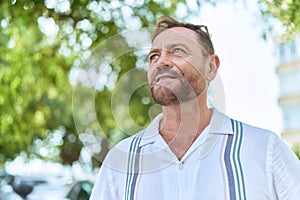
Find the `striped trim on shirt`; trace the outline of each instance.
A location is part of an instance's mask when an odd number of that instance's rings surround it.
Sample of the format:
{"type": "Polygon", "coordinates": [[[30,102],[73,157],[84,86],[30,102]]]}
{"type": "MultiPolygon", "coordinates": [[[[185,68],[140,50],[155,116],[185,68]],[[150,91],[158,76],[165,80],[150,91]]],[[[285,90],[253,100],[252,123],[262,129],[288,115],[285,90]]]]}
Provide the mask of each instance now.
{"type": "Polygon", "coordinates": [[[241,147],[243,136],[243,127],[241,122],[235,120],[231,120],[231,123],[234,134],[232,135],[226,135],[223,142],[221,154],[220,158],[221,166],[226,165],[222,168],[223,182],[225,187],[224,190],[225,190],[224,195],[224,199],[228,199],[228,193],[230,200],[245,200],[246,198],[245,184],[244,180],[243,169],[241,164],[240,155],[241,147]]]}
{"type": "Polygon", "coordinates": [[[143,131],[141,134],[137,134],[133,139],[130,145],[129,150],[128,160],[127,169],[127,174],[125,190],[125,200],[131,200],[135,199],[135,191],[138,178],[141,169],[140,168],[140,158],[141,148],[143,147],[139,147],[140,142],[143,134],[143,131]]]}

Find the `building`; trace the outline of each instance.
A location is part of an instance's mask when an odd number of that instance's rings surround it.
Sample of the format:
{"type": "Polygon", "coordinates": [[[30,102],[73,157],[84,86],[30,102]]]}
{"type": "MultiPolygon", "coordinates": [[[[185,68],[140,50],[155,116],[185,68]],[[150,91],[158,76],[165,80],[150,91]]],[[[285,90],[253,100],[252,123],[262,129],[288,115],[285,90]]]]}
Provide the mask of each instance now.
{"type": "Polygon", "coordinates": [[[277,45],[277,49],[279,61],[276,71],[278,75],[279,79],[280,91],[280,95],[278,101],[282,111],[283,121],[283,126],[282,137],[292,146],[300,147],[300,37],[291,42],[283,42],[278,38],[274,39],[277,45]]]}

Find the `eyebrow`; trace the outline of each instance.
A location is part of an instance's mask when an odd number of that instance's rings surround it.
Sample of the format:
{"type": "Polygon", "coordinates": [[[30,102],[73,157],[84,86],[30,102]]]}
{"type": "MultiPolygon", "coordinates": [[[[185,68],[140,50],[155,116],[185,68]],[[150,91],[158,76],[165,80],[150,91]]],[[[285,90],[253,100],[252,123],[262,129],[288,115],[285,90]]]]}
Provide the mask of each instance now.
{"type": "MultiPolygon", "coordinates": [[[[171,49],[175,47],[181,46],[187,50],[188,51],[190,51],[190,49],[185,43],[179,42],[177,43],[165,45],[166,49],[171,49]]],[[[162,50],[162,48],[151,48],[148,54],[148,57],[151,53],[155,52],[158,52],[162,50]]]]}

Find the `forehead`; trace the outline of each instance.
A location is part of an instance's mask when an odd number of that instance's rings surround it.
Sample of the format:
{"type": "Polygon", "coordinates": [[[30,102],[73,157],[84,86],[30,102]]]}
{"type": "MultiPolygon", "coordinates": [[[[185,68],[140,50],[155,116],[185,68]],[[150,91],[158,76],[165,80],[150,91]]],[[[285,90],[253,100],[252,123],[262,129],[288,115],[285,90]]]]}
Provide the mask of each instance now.
{"type": "Polygon", "coordinates": [[[198,37],[195,31],[192,30],[184,27],[173,27],[162,32],[155,38],[152,44],[152,47],[161,47],[168,44],[185,43],[191,45],[200,45],[198,37]]]}

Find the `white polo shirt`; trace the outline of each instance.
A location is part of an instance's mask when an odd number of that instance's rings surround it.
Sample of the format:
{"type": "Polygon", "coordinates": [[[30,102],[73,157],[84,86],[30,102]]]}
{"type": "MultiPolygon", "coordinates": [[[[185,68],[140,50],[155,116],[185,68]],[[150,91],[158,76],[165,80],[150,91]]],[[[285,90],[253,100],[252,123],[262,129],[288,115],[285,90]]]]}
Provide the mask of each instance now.
{"type": "Polygon", "coordinates": [[[161,115],[157,116],[146,129],[120,142],[108,154],[100,170],[90,200],[210,200],[232,200],[236,199],[243,200],[271,200],[275,199],[286,200],[300,200],[300,162],[290,149],[277,135],[272,132],[251,126],[232,119],[214,109],[214,113],[210,123],[192,145],[180,161],[171,151],[166,143],[160,135],[158,131],[161,115]]]}

